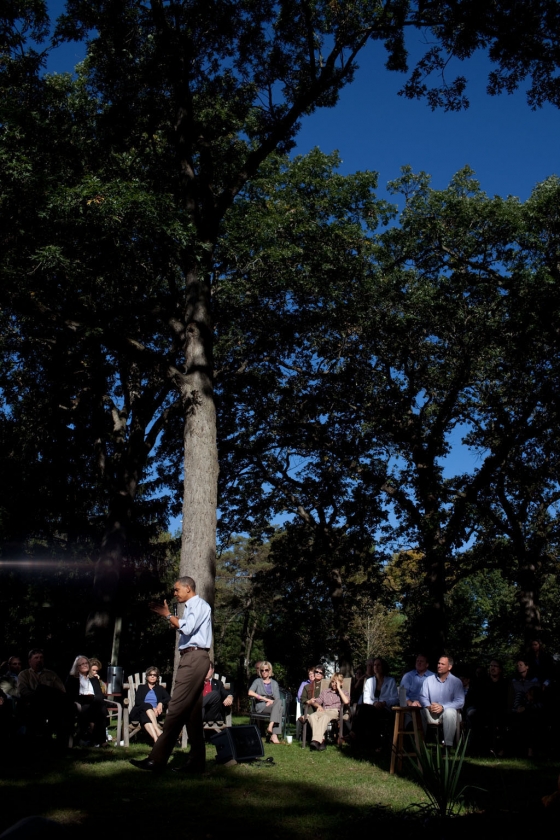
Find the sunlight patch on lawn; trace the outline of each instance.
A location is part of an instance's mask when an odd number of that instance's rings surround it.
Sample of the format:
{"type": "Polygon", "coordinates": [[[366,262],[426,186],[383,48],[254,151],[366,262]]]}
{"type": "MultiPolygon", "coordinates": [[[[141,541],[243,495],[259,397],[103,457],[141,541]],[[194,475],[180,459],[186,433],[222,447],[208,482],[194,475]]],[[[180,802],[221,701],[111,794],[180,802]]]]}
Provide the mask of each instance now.
{"type": "Polygon", "coordinates": [[[106,776],[110,776],[131,770],[131,766],[127,760],[116,760],[108,762],[85,762],[75,763],[73,767],[73,772],[82,776],[93,776],[97,777],[106,776]]]}
{"type": "Polygon", "coordinates": [[[42,815],[46,818],[65,825],[81,825],[88,817],[88,813],[74,809],[54,809],[50,811],[47,811],[42,815]]]}

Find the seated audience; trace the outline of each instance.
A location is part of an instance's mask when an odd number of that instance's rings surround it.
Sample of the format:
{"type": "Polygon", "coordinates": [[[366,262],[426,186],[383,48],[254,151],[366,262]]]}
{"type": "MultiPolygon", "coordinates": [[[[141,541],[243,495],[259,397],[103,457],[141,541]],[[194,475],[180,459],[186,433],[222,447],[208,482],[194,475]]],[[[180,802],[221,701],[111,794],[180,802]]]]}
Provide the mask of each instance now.
{"type": "Polygon", "coordinates": [[[301,696],[300,705],[302,714],[297,722],[296,731],[297,737],[300,738],[302,734],[302,723],[307,713],[307,716],[315,712],[315,708],[310,704],[310,700],[318,697],[321,691],[321,683],[325,676],[325,672],[323,666],[319,665],[309,671],[312,677],[311,682],[304,686],[301,696]]]}
{"type": "Polygon", "coordinates": [[[14,729],[14,720],[9,699],[2,689],[0,689],[0,744],[8,740],[12,734],[14,729]]]}
{"type": "Polygon", "coordinates": [[[69,697],[81,707],[78,713],[78,724],[80,737],[85,745],[101,746],[106,743],[106,731],[108,719],[108,711],[99,679],[89,679],[90,663],[86,656],[77,656],[66,681],[66,690],[69,697]]]}
{"type": "Polygon", "coordinates": [[[420,700],[424,732],[426,732],[428,723],[434,723],[442,726],[443,744],[448,747],[453,745],[457,729],[459,711],[464,707],[464,691],[462,681],[450,673],[453,666],[453,658],[449,656],[440,656],[437,665],[437,674],[430,676],[424,681],[421,691],[420,700]]]}
{"type": "Polygon", "coordinates": [[[391,707],[398,703],[398,692],[395,679],[388,674],[388,663],[380,657],[375,657],[373,661],[373,675],[364,682],[363,703],[359,709],[357,724],[357,736],[362,738],[364,742],[378,749],[382,736],[386,734],[387,726],[391,723],[393,715],[391,707]]]}
{"type": "Polygon", "coordinates": [[[50,730],[54,731],[61,746],[65,746],[72,728],[75,716],[75,706],[71,699],[67,696],[65,686],[55,672],[44,667],[44,654],[42,649],[31,649],[28,655],[29,668],[22,670],[18,678],[18,718],[21,714],[28,735],[41,736],[50,730]]]}
{"type": "Polygon", "coordinates": [[[465,703],[465,722],[467,727],[471,732],[471,744],[474,751],[485,752],[489,750],[496,752],[501,752],[502,746],[500,740],[504,733],[508,706],[508,685],[503,673],[502,663],[496,659],[491,659],[487,674],[474,681],[468,693],[465,703]]]}
{"type": "Polygon", "coordinates": [[[225,688],[224,684],[219,680],[213,679],[214,671],[214,664],[210,661],[210,666],[206,676],[203,688],[203,721],[220,721],[225,719],[228,708],[233,704],[233,693],[225,688]]]}
{"type": "Polygon", "coordinates": [[[314,706],[310,701],[318,697],[321,691],[321,683],[325,676],[325,671],[322,665],[318,665],[309,673],[313,673],[313,679],[308,685],[304,686],[301,697],[301,708],[303,713],[312,714],[315,710],[314,706]]]}
{"type": "Polygon", "coordinates": [[[164,707],[168,705],[171,699],[169,693],[159,683],[160,673],[158,667],[150,666],[146,671],[146,682],[138,687],[135,694],[135,704],[130,713],[130,721],[138,721],[155,743],[163,732],[157,720],[163,715],[164,707]]]}
{"type": "Polygon", "coordinates": [[[364,666],[360,665],[356,667],[351,683],[351,693],[350,691],[351,704],[357,704],[361,699],[363,695],[363,689],[366,676],[366,670],[364,666]]]}
{"type": "Polygon", "coordinates": [[[530,672],[529,657],[522,655],[517,657],[516,664],[516,675],[512,680],[510,692],[511,705],[514,710],[520,705],[524,694],[528,692],[533,687],[540,684],[538,679],[530,672]]]}
{"type": "MultiPolygon", "coordinates": [[[[88,676],[95,688],[95,683],[92,681],[97,680],[102,693],[103,697],[107,697],[107,687],[105,683],[100,676],[100,672],[102,667],[102,663],[98,659],[94,658],[90,658],[89,661],[90,668],[88,676]]],[[[98,694],[97,690],[95,694],[98,694]]]]}
{"type": "Polygon", "coordinates": [[[265,714],[270,716],[270,723],[267,729],[267,741],[274,744],[279,744],[278,733],[281,733],[282,711],[282,705],[278,683],[272,679],[273,673],[271,662],[261,661],[260,677],[254,680],[247,694],[256,700],[256,712],[259,714],[265,714]]]}
{"type": "Polygon", "coordinates": [[[420,695],[423,684],[426,678],[435,674],[429,669],[429,661],[425,654],[418,652],[415,662],[415,669],[405,673],[401,681],[401,686],[405,687],[406,695],[406,706],[420,707],[420,695]]]}
{"type": "Polygon", "coordinates": [[[533,639],[530,645],[530,648],[525,658],[529,667],[530,672],[533,678],[536,678],[543,688],[547,688],[553,678],[555,669],[555,663],[553,658],[546,650],[540,639],[533,639]]]}
{"type": "Polygon", "coordinates": [[[528,757],[532,757],[539,746],[541,741],[543,721],[543,704],[542,689],[538,679],[530,673],[529,656],[518,656],[517,661],[517,672],[512,681],[510,692],[511,711],[510,720],[513,731],[514,746],[519,745],[523,753],[528,757]]]}
{"type": "Polygon", "coordinates": [[[297,692],[297,700],[301,703],[301,697],[303,690],[306,686],[311,684],[314,678],[314,668],[309,666],[308,671],[308,679],[301,682],[297,692]]]}
{"type": "Polygon", "coordinates": [[[22,662],[19,656],[12,656],[0,667],[0,689],[6,694],[8,699],[18,698],[18,678],[22,668],[22,662]]]}
{"type": "Polygon", "coordinates": [[[457,668],[456,675],[462,682],[465,695],[465,703],[464,708],[468,707],[469,701],[469,693],[477,680],[483,679],[484,674],[484,670],[474,669],[465,665],[463,665],[457,668]]]}
{"type": "Polygon", "coordinates": [[[308,701],[310,705],[314,707],[315,713],[310,716],[308,720],[312,730],[311,749],[321,751],[326,749],[325,736],[329,721],[338,719],[342,705],[349,704],[350,698],[343,690],[344,675],[336,672],[331,679],[329,688],[325,689],[315,698],[308,701]]]}

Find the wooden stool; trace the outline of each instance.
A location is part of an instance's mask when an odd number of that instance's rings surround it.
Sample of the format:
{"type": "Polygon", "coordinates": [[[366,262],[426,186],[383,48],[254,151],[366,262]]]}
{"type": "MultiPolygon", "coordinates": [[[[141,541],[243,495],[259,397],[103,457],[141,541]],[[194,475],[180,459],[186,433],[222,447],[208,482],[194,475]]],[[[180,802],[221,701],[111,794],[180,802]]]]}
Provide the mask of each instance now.
{"type": "Polygon", "coordinates": [[[420,719],[420,707],[406,706],[408,707],[394,706],[391,708],[395,714],[395,720],[392,747],[390,770],[392,776],[395,772],[395,767],[400,772],[402,769],[402,763],[403,757],[408,756],[412,758],[416,758],[420,750],[420,744],[423,739],[423,732],[420,719]],[[404,749],[404,740],[405,736],[414,738],[416,752],[408,751],[404,749]],[[406,715],[411,714],[413,728],[412,732],[405,729],[406,721],[406,715]]]}

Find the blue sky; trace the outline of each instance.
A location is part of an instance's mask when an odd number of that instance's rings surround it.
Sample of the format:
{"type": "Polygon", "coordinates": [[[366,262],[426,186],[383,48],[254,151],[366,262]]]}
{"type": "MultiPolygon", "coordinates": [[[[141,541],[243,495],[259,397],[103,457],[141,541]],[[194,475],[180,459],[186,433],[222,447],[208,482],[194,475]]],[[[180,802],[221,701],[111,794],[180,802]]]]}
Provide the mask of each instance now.
{"type": "Polygon", "coordinates": [[[339,104],[333,109],[324,109],[307,118],[298,139],[298,152],[304,153],[317,144],[326,153],[338,148],[342,156],[344,173],[368,168],[379,172],[380,195],[384,194],[385,183],[399,175],[401,165],[410,164],[414,171],[424,170],[431,175],[433,188],[444,188],[456,172],[467,164],[474,169],[483,189],[491,195],[515,195],[525,201],[536,183],[553,174],[560,174],[560,111],[549,104],[533,112],[527,104],[524,89],[512,95],[490,96],[485,92],[490,64],[483,53],[466,62],[458,62],[450,76],[465,75],[469,81],[467,92],[471,104],[467,110],[459,113],[432,112],[424,102],[408,100],[396,94],[407,77],[384,69],[384,56],[381,46],[374,46],[360,57],[360,69],[353,84],[342,92],[339,104]]]}
{"type": "MultiPolygon", "coordinates": [[[[491,97],[485,92],[490,63],[482,52],[467,62],[456,62],[449,72],[450,79],[459,74],[467,77],[470,108],[460,113],[432,112],[424,102],[407,100],[396,95],[407,76],[384,69],[385,52],[380,44],[370,44],[359,58],[360,68],[353,83],[343,90],[338,105],[331,109],[322,109],[304,120],[295,153],[304,153],[316,145],[326,152],[338,149],[343,159],[342,172],[371,169],[379,172],[379,194],[383,195],[386,182],[399,176],[401,166],[408,164],[416,171],[423,170],[431,174],[434,188],[444,188],[455,172],[467,164],[474,169],[483,189],[491,195],[515,195],[525,201],[535,184],[552,174],[560,174],[560,111],[549,104],[533,112],[527,104],[524,89],[513,94],[491,97]]],[[[49,70],[59,72],[71,70],[84,55],[82,44],[65,44],[49,58],[49,70]]],[[[411,33],[409,43],[410,54],[421,55],[423,46],[421,33],[411,33]]],[[[57,16],[64,7],[63,0],[52,0],[48,4],[52,15],[57,16]]]]}

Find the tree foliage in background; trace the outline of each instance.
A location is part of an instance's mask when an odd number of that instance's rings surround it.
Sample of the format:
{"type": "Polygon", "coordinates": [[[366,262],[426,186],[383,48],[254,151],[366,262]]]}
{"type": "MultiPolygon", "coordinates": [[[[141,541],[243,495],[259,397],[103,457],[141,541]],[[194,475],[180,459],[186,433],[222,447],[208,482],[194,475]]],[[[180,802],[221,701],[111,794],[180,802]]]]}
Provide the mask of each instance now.
{"type": "MultiPolygon", "coordinates": [[[[442,73],[450,56],[462,60],[484,48],[497,68],[490,78],[491,93],[512,89],[529,76],[529,103],[558,102],[557,61],[558,8],[554,2],[473,4],[437,2],[271,2],[200,2],[68,0],[66,14],[59,20],[55,40],[78,39],[89,43],[82,88],[93,130],[84,132],[83,108],[65,115],[51,109],[53,84],[40,77],[48,22],[44,2],[19,0],[2,7],[2,127],[12,139],[17,134],[27,173],[26,186],[38,199],[38,220],[48,211],[50,237],[33,237],[38,226],[11,227],[15,272],[45,290],[34,302],[36,312],[46,305],[65,338],[106,328],[94,315],[111,316],[114,328],[109,354],[118,345],[120,383],[112,370],[103,375],[124,394],[112,415],[112,493],[105,503],[108,512],[96,574],[97,602],[91,616],[92,627],[106,625],[138,488],[148,471],[147,459],[173,405],[180,409],[184,423],[185,470],[182,571],[192,571],[204,596],[213,602],[217,463],[213,378],[213,310],[211,298],[215,277],[214,253],[226,212],[271,152],[289,150],[302,119],[316,108],[334,106],[341,89],[353,79],[359,54],[371,41],[383,43],[390,70],[407,71],[406,32],[422,30],[433,42],[403,88],[406,97],[427,96],[430,105],[454,109],[466,105],[464,78],[428,86],[428,75],[442,73]],[[53,287],[76,274],[76,262],[84,262],[78,298],[64,313],[53,287]],[[97,236],[98,252],[76,255],[78,221],[83,221],[86,210],[97,236]],[[155,213],[154,238],[159,244],[149,254],[141,251],[142,223],[155,213]],[[98,308],[95,286],[109,272],[114,304],[98,308]],[[128,210],[138,214],[140,230],[120,236],[128,210]],[[41,200],[58,192],[69,190],[68,203],[41,200]],[[55,169],[43,166],[48,135],[55,169]],[[127,318],[131,299],[138,304],[131,323],[127,318]]],[[[91,392],[97,406],[101,395],[114,401],[114,389],[98,382],[91,392]]],[[[22,304],[14,294],[10,302],[19,314],[22,304]]]]}
{"type": "MultiPolygon", "coordinates": [[[[176,484],[177,430],[183,428],[185,471],[181,570],[193,573],[205,598],[213,600],[217,468],[214,340],[235,342],[229,310],[214,308],[236,258],[226,257],[228,213],[240,199],[250,217],[251,183],[273,153],[290,149],[301,119],[318,107],[333,106],[342,87],[352,80],[359,52],[374,40],[385,45],[388,68],[406,71],[405,31],[424,30],[434,42],[406,83],[404,93],[451,109],[465,106],[464,79],[428,88],[427,74],[444,70],[446,56],[463,59],[484,47],[498,67],[490,79],[491,91],[508,90],[530,77],[529,103],[558,102],[557,57],[558,9],[554,2],[471,4],[442,3],[220,2],[69,2],[54,39],[88,39],[88,56],[76,84],[66,77],[44,78],[40,41],[48,35],[44,3],[21,1],[2,6],[1,87],[3,309],[8,365],[4,434],[12,449],[30,453],[29,483],[45,500],[35,527],[43,535],[74,534],[90,524],[87,537],[100,545],[91,627],[108,627],[126,546],[144,523],[156,537],[168,512],[165,501],[135,515],[137,501],[176,484]],[[49,505],[50,470],[37,465],[44,457],[64,479],[49,505]],[[41,379],[43,393],[34,405],[33,393],[41,379]]],[[[447,567],[472,533],[492,546],[492,526],[520,545],[521,492],[497,477],[528,447],[536,449],[529,471],[541,489],[544,508],[554,523],[554,478],[543,469],[545,413],[557,411],[549,384],[556,371],[557,183],[545,183],[522,212],[513,201],[489,203],[463,172],[444,194],[430,192],[426,179],[406,174],[397,185],[410,198],[400,226],[375,243],[362,230],[387,211],[372,205],[370,175],[355,176],[338,215],[316,201],[304,222],[290,260],[294,287],[283,293],[284,311],[268,319],[270,353],[277,333],[283,368],[269,384],[278,400],[258,395],[241,420],[256,431],[252,460],[240,468],[245,505],[260,481],[259,531],[273,506],[296,512],[304,525],[294,538],[311,565],[318,562],[337,616],[339,648],[347,651],[345,588],[371,557],[371,535],[392,509],[402,526],[398,541],[421,551],[428,592],[427,636],[444,641],[447,567]],[[449,434],[462,423],[469,425],[467,443],[483,452],[483,464],[470,476],[443,477],[442,462],[449,449],[449,434]],[[502,485],[510,511],[482,498],[490,485],[497,500],[502,485]],[[276,436],[256,430],[268,409],[276,436]],[[303,268],[296,256],[304,234],[309,248],[303,268]],[[482,527],[474,512],[478,505],[490,527],[482,527]],[[325,238],[314,239],[313,213],[325,238]],[[297,319],[304,305],[313,317],[297,319]],[[287,338],[276,328],[286,320],[287,338]],[[528,355],[522,339],[532,336],[528,355]]],[[[519,566],[527,628],[535,627],[540,568],[533,546],[519,566]]],[[[235,306],[242,326],[255,327],[264,310],[244,287],[235,306]]],[[[22,515],[7,498],[2,518],[20,543],[22,515]]],[[[269,220],[288,231],[293,208],[279,201],[269,220]]],[[[270,375],[246,361],[242,352],[238,369],[245,382],[270,375]]],[[[253,259],[236,265],[245,282],[260,259],[255,245],[253,259]]],[[[241,443],[226,426],[224,456],[241,443]]],[[[225,366],[232,375],[233,343],[225,366]]],[[[278,266],[280,251],[266,260],[278,266]]]]}
{"type": "MultiPolygon", "coordinates": [[[[232,359],[222,427],[228,433],[222,448],[223,528],[265,534],[268,520],[284,511],[294,518],[288,529],[295,578],[310,566],[309,587],[318,571],[330,584],[333,603],[339,603],[339,629],[348,625],[352,576],[364,563],[375,580],[375,565],[395,551],[416,552],[423,568],[422,580],[410,580],[423,594],[415,599],[413,635],[418,645],[434,653],[444,645],[453,616],[448,613],[448,593],[457,582],[483,568],[507,566],[522,605],[516,632],[526,636],[539,630],[538,583],[541,568],[555,567],[557,552],[557,400],[553,384],[558,360],[557,227],[551,203],[560,186],[554,177],[537,188],[524,206],[515,199],[488,199],[467,169],[457,175],[445,191],[430,190],[428,177],[406,171],[393,187],[404,194],[405,206],[398,223],[384,232],[373,232],[377,217],[386,221],[390,209],[380,204],[358,204],[342,226],[331,225],[321,253],[325,272],[307,274],[298,249],[289,250],[303,228],[312,242],[327,192],[335,189],[336,178],[282,183],[282,200],[289,198],[287,214],[277,196],[260,203],[263,231],[270,212],[275,236],[263,241],[256,257],[240,235],[228,242],[238,260],[229,270],[240,282],[224,284],[224,289],[247,289],[279,322],[272,353],[270,320],[264,310],[231,345],[232,359]],[[476,460],[470,473],[453,475],[447,463],[453,437],[458,432],[476,460]],[[284,322],[276,299],[266,296],[276,281],[292,290],[284,304],[284,322]],[[314,211],[309,217],[297,215],[297,190],[314,211]],[[282,358],[284,327],[294,336],[282,358]],[[301,287],[283,283],[295,268],[301,287]]],[[[349,655],[348,639],[338,632],[341,659],[349,655]]]]}

